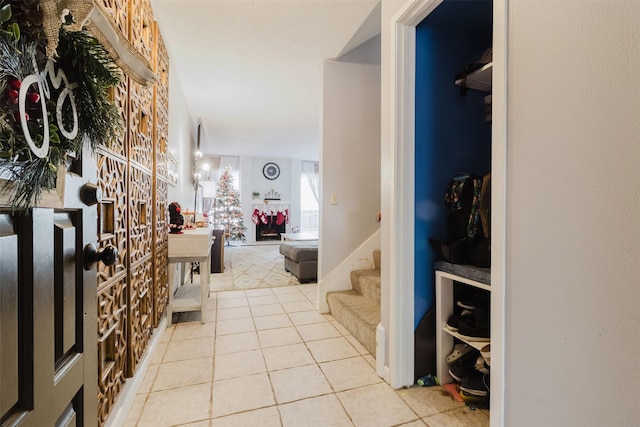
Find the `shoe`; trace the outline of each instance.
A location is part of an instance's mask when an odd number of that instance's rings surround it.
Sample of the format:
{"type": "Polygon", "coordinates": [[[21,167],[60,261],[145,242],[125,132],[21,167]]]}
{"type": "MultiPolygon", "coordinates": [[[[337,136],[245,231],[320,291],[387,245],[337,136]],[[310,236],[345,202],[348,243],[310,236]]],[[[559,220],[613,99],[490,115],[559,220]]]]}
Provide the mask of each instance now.
{"type": "Polygon", "coordinates": [[[463,309],[472,311],[476,309],[476,308],[479,304],[478,300],[472,297],[468,298],[462,298],[456,301],[456,305],[461,308],[463,309]]]}
{"type": "Polygon", "coordinates": [[[486,305],[482,304],[479,304],[474,311],[474,315],[473,318],[466,318],[458,323],[458,333],[464,338],[471,341],[490,341],[490,326],[489,311],[486,305]]]}
{"type": "Polygon", "coordinates": [[[477,358],[477,352],[471,351],[460,357],[448,370],[450,375],[453,379],[459,383],[461,382],[463,378],[475,372],[475,361],[477,358]]]}
{"type": "Polygon", "coordinates": [[[460,390],[470,395],[483,397],[488,395],[489,390],[485,384],[484,377],[487,376],[476,371],[464,377],[461,382],[460,386],[460,390]]]}
{"type": "Polygon", "coordinates": [[[482,397],[468,394],[462,391],[458,392],[467,406],[471,406],[484,408],[489,409],[489,400],[487,396],[482,397]]]}
{"type": "Polygon", "coordinates": [[[475,363],[474,368],[478,371],[484,374],[488,374],[489,372],[489,367],[486,363],[485,359],[482,356],[478,356],[475,363]]]}
{"type": "Polygon", "coordinates": [[[490,344],[488,344],[484,346],[480,351],[481,356],[484,358],[486,363],[490,366],[490,358],[491,354],[490,349],[490,344]]]}
{"type": "Polygon", "coordinates": [[[470,341],[490,341],[490,332],[488,327],[477,326],[474,321],[461,321],[458,326],[458,334],[463,338],[470,341]]]}
{"type": "Polygon", "coordinates": [[[470,316],[474,313],[467,310],[464,310],[461,315],[454,314],[449,317],[446,323],[445,327],[453,332],[457,332],[459,324],[462,320],[468,319],[466,320],[473,318],[470,316]]]}
{"type": "Polygon", "coordinates": [[[445,360],[447,364],[453,364],[463,356],[475,349],[467,344],[461,343],[457,343],[454,347],[453,351],[447,356],[445,360]]]}
{"type": "Polygon", "coordinates": [[[475,367],[462,364],[458,362],[449,368],[449,374],[456,382],[461,383],[463,379],[469,376],[475,369],[475,367]]]}

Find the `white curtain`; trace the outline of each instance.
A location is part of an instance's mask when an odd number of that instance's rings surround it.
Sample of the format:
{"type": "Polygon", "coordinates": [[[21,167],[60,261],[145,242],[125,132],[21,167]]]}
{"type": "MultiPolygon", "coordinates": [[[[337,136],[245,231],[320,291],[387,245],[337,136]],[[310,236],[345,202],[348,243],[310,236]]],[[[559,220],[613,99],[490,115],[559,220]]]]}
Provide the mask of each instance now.
{"type": "Polygon", "coordinates": [[[319,205],[319,163],[312,161],[302,161],[302,170],[308,181],[310,187],[318,205],[319,205]]]}

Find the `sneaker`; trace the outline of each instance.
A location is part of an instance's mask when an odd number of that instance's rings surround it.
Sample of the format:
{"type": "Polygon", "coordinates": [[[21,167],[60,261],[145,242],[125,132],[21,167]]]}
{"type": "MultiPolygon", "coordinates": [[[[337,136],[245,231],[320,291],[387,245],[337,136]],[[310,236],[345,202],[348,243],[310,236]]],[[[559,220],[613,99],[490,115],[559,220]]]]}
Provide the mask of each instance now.
{"type": "Polygon", "coordinates": [[[460,385],[460,390],[470,395],[483,397],[488,395],[489,390],[485,384],[484,377],[487,376],[476,371],[468,375],[463,378],[460,385]]]}
{"type": "Polygon", "coordinates": [[[458,326],[458,334],[463,338],[470,341],[490,341],[490,332],[488,327],[484,327],[478,326],[472,321],[467,322],[465,321],[461,321],[458,326]]]}
{"type": "Polygon", "coordinates": [[[445,326],[449,330],[456,332],[458,331],[458,327],[460,322],[464,320],[472,319],[473,312],[469,312],[465,310],[461,315],[454,314],[449,317],[445,326]]]}
{"type": "Polygon", "coordinates": [[[471,374],[476,370],[474,365],[477,358],[477,352],[472,351],[467,353],[461,357],[450,367],[448,371],[450,375],[453,379],[459,383],[461,382],[463,378],[471,374]]]}

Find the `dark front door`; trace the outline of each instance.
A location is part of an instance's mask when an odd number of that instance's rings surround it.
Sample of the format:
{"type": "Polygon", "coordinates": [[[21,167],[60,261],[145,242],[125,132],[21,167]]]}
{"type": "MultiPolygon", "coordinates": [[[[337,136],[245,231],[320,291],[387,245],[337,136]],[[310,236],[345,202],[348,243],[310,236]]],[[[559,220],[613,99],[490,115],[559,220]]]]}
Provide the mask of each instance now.
{"type": "Polygon", "coordinates": [[[85,246],[96,241],[97,210],[90,200],[100,196],[87,182],[96,182],[95,162],[86,156],[81,160],[75,160],[71,167],[72,172],[58,174],[57,191],[45,196],[36,208],[21,212],[0,208],[0,426],[92,426],[97,424],[97,371],[96,268],[85,269],[85,246]]]}

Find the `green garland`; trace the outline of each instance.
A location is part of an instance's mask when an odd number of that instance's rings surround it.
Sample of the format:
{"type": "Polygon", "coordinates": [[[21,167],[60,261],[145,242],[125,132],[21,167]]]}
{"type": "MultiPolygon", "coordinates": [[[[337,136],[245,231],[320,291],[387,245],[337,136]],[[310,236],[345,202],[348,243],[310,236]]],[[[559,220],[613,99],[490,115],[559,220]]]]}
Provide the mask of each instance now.
{"type": "Polygon", "coordinates": [[[121,78],[121,73],[104,48],[87,31],[69,32],[61,29],[57,56],[53,69],[57,74],[62,70],[68,80],[56,89],[50,73],[44,73],[48,66],[42,32],[20,34],[20,28],[34,28],[30,23],[12,22],[10,3],[0,8],[0,179],[0,194],[7,197],[12,208],[26,208],[37,204],[43,192],[55,188],[58,167],[64,165],[68,153],[82,151],[84,142],[93,151],[100,146],[108,146],[122,129],[121,116],[109,96],[109,89],[118,84],[121,78]],[[18,97],[23,79],[36,74],[34,63],[39,75],[46,75],[47,85],[50,93],[43,100],[41,84],[33,84],[27,89],[24,103],[28,132],[36,147],[42,147],[47,125],[49,136],[49,149],[42,158],[34,154],[24,134],[21,122],[18,97]],[[69,132],[77,122],[77,134],[73,135],[69,132]],[[75,111],[72,107],[71,97],[75,100],[75,111]],[[66,102],[56,102],[66,97],[66,102]],[[61,123],[57,123],[57,117],[61,117],[61,123]],[[68,81],[71,89],[65,87],[68,81]]]}

